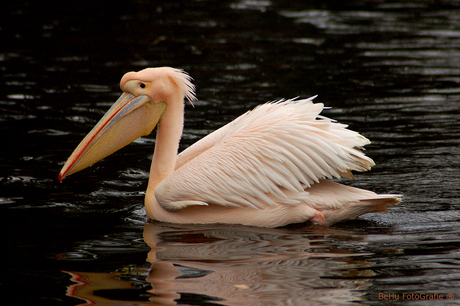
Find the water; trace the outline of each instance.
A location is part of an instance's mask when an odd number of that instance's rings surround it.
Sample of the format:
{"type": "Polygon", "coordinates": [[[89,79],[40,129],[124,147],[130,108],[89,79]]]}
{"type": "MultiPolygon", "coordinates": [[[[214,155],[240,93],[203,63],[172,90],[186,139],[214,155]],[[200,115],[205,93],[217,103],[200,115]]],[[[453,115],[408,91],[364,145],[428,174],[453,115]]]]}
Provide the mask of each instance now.
{"type": "Polygon", "coordinates": [[[184,305],[381,305],[444,305],[460,301],[459,175],[460,111],[460,1],[416,1],[390,2],[372,1],[293,3],[289,1],[171,1],[167,2],[127,1],[122,4],[85,1],[78,4],[53,1],[38,4],[18,1],[7,5],[1,27],[0,138],[3,144],[0,157],[0,201],[3,254],[0,283],[4,305],[164,305],[176,303],[184,305]],[[201,226],[146,223],[143,200],[154,141],[153,135],[142,138],[123,150],[59,184],[56,175],[73,149],[121,93],[117,83],[124,72],[162,65],[184,68],[194,77],[200,101],[186,107],[186,124],[181,150],[256,105],[271,100],[319,94],[318,100],[331,107],[325,114],[347,124],[373,141],[365,152],[378,163],[370,172],[356,175],[356,180],[345,183],[383,193],[403,193],[405,201],[386,214],[370,214],[326,229],[304,224],[273,230],[235,226],[201,226]]]}

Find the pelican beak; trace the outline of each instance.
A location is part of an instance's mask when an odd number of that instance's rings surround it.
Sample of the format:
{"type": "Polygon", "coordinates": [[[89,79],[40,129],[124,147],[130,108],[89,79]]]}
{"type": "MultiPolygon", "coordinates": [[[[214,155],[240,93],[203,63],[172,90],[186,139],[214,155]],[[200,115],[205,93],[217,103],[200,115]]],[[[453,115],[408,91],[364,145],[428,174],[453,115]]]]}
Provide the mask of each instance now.
{"type": "Polygon", "coordinates": [[[70,175],[86,168],[129,144],[139,137],[150,134],[163,115],[166,106],[166,102],[155,103],[146,95],[134,96],[133,94],[125,92],[120,97],[82,141],[77,147],[66,162],[58,176],[60,183],[66,177],[70,175]]]}

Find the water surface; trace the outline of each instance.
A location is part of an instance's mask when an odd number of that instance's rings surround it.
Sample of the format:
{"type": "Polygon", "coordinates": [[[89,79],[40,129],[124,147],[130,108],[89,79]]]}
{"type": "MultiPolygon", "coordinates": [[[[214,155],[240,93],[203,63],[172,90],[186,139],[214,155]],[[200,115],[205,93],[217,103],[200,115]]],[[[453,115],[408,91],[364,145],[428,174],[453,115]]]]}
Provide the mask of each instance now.
{"type": "Polygon", "coordinates": [[[129,1],[122,4],[84,1],[79,4],[50,1],[38,4],[19,1],[8,4],[1,28],[0,134],[3,142],[0,158],[0,200],[3,253],[0,284],[6,305],[164,305],[176,303],[183,305],[392,305],[446,305],[460,300],[459,238],[460,48],[460,3],[456,1],[420,1],[390,2],[371,1],[292,3],[288,1],[129,1]],[[316,100],[332,107],[323,113],[350,126],[372,140],[366,152],[378,164],[368,173],[356,174],[356,180],[343,183],[384,193],[403,193],[405,201],[385,214],[372,214],[325,229],[304,224],[271,230],[236,226],[179,226],[146,222],[143,201],[154,144],[154,135],[143,137],[114,155],[58,184],[57,175],[70,153],[119,95],[118,80],[127,71],[165,65],[186,69],[195,80],[199,101],[186,107],[186,125],[180,150],[258,104],[277,99],[320,95],[316,100]]]}

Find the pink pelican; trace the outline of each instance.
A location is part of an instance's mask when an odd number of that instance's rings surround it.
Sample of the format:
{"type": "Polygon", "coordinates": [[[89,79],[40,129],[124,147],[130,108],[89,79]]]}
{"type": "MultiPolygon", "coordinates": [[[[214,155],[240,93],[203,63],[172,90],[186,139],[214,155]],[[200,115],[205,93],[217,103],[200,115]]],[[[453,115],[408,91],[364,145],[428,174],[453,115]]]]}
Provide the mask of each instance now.
{"type": "Polygon", "coordinates": [[[293,223],[311,222],[315,224],[327,225],[355,218],[365,213],[386,211],[387,207],[401,202],[401,196],[394,194],[381,194],[340,184],[326,179],[354,176],[350,171],[367,171],[374,165],[373,161],[362,152],[362,147],[370,142],[367,138],[330,119],[320,115],[324,107],[323,103],[312,103],[313,97],[307,99],[281,100],[260,105],[205,137],[177,155],[183,129],[184,113],[184,100],[192,101],[196,100],[192,78],[183,70],[166,67],[161,67],[126,73],[119,82],[123,93],[120,97],[72,153],[59,174],[59,181],[93,164],[127,145],[139,137],[149,135],[158,124],[156,140],[145,199],[146,215],[151,219],[165,222],[199,224],[214,223],[237,224],[264,227],[278,227],[293,223]]]}

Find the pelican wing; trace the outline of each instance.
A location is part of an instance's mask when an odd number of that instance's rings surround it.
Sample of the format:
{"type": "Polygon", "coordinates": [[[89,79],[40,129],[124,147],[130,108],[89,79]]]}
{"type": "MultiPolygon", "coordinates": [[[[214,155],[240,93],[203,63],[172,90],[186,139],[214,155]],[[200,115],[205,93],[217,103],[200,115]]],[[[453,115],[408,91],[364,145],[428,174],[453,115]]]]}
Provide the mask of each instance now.
{"type": "Polygon", "coordinates": [[[313,98],[298,100],[282,100],[261,105],[207,136],[178,155],[176,171],[159,184],[155,190],[155,197],[162,207],[169,210],[177,210],[192,205],[207,205],[211,204],[238,207],[249,207],[260,209],[282,203],[295,204],[300,202],[299,197],[292,197],[292,191],[296,194],[306,194],[305,189],[325,178],[339,178],[343,176],[351,177],[351,171],[367,171],[375,163],[359,150],[370,141],[358,133],[347,129],[347,126],[320,115],[324,107],[323,103],[312,103],[313,98]]]}

